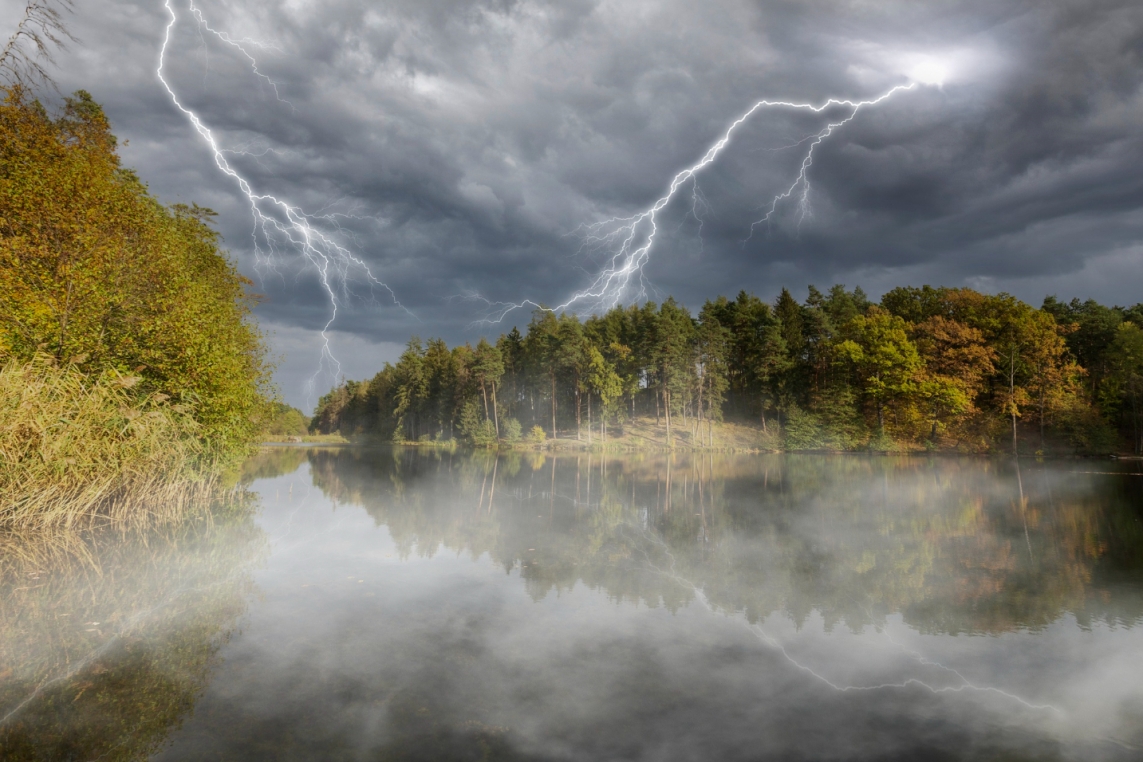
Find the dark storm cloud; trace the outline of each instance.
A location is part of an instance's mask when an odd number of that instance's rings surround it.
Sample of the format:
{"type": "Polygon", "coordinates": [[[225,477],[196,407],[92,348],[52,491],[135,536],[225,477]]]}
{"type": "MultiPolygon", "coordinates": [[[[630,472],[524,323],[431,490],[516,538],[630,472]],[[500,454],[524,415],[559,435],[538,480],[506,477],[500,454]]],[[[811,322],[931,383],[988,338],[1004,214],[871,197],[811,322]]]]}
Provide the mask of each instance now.
{"type": "MultiPolygon", "coordinates": [[[[775,111],[759,112],[698,180],[704,199],[701,241],[689,187],[665,210],[663,235],[645,272],[656,294],[673,294],[690,304],[744,287],[770,297],[783,285],[861,283],[871,291],[923,280],[1009,290],[1036,302],[1047,292],[1122,302],[1143,300],[1137,278],[1100,276],[1101,267],[1122,274],[1143,263],[1142,6],[1134,1],[879,2],[875,0],[775,2],[543,2],[538,0],[198,2],[214,28],[266,43],[249,47],[282,96],[254,76],[242,56],[194,25],[186,0],[170,0],[180,16],[169,51],[168,75],[181,96],[212,128],[254,186],[312,211],[336,212],[342,238],[394,291],[413,318],[381,291],[358,285],[335,325],[350,341],[401,342],[412,332],[461,340],[486,311],[478,299],[562,302],[597,272],[601,256],[582,249],[579,225],[641,210],[662,194],[676,171],[695,162],[733,119],[762,97],[818,102],[830,96],[868,98],[906,81],[928,60],[950,64],[944,87],[920,86],[864,111],[819,148],[810,172],[812,215],[798,223],[796,204],[784,204],[772,225],[749,229],[798,172],[799,150],[782,148],[822,128],[824,119],[775,111]]],[[[60,89],[86,88],[105,104],[118,134],[129,140],[124,157],[166,201],[194,200],[218,209],[225,239],[245,270],[254,275],[248,206],[160,87],[153,71],[167,15],[159,0],[85,2],[72,19],[80,43],[61,59],[60,89]]],[[[260,281],[260,319],[298,338],[327,320],[328,302],[315,277],[288,258],[260,281]]],[[[0,0],[1,17],[13,19],[18,0],[0,0]]]]}

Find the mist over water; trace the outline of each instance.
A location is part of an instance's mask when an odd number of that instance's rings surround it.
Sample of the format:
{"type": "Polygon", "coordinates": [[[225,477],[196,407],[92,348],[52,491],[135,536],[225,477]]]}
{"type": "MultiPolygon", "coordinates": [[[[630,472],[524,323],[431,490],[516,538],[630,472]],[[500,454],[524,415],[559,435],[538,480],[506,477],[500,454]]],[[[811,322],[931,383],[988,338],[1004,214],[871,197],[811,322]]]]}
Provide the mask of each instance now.
{"type": "MultiPolygon", "coordinates": [[[[191,697],[151,735],[155,759],[536,760],[895,760],[899,759],[1126,760],[1143,756],[1143,482],[1133,466],[1073,460],[1015,465],[986,459],[817,456],[467,454],[436,449],[280,449],[265,451],[247,466],[252,489],[261,495],[261,512],[230,529],[217,527],[211,564],[187,564],[188,553],[154,556],[152,573],[122,580],[130,590],[161,586],[175,567],[214,579],[215,598],[198,596],[149,636],[139,617],[136,639],[151,650],[154,676],[180,662],[171,654],[191,654],[201,679],[184,683],[191,697]]],[[[55,709],[33,701],[6,728],[54,715],[78,728],[91,719],[59,712],[82,671],[59,686],[55,709]]],[[[36,649],[38,664],[50,661],[9,625],[4,660],[15,665],[36,649]]],[[[100,721],[130,714],[130,702],[110,691],[100,721]]],[[[40,677],[30,676],[2,697],[12,705],[40,677]]],[[[28,620],[10,589],[6,614],[28,620]]],[[[114,671],[123,658],[107,656],[103,669],[114,671]]]]}

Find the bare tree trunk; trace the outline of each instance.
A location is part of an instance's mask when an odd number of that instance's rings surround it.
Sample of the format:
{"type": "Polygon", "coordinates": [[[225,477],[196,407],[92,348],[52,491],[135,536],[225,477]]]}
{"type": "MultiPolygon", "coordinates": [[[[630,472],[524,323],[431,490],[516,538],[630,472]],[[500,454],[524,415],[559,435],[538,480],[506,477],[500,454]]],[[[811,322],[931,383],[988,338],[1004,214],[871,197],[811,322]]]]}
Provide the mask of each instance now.
{"type": "Polygon", "coordinates": [[[498,440],[500,435],[498,421],[498,408],[496,396],[496,385],[495,382],[492,386],[492,401],[493,417],[498,440]]]}
{"type": "Polygon", "coordinates": [[[481,382],[481,387],[483,399],[485,415],[485,420],[488,420],[490,418],[488,405],[488,398],[487,391],[484,381],[481,382]]]}
{"type": "Polygon", "coordinates": [[[592,426],[592,398],[590,392],[587,397],[588,419],[588,440],[589,446],[592,442],[592,435],[593,431],[592,426]]]}
{"type": "Polygon", "coordinates": [[[576,417],[577,433],[577,442],[581,439],[582,426],[581,425],[581,410],[582,396],[577,382],[575,392],[576,417]]]}
{"type": "Polygon", "coordinates": [[[551,392],[552,416],[552,437],[553,439],[557,438],[556,419],[556,380],[554,371],[550,372],[551,392]]]}
{"type": "Polygon", "coordinates": [[[1041,451],[1045,450],[1045,392],[1043,384],[1041,384],[1039,396],[1039,422],[1041,446],[1041,451]]]}
{"type": "Polygon", "coordinates": [[[1009,400],[1012,428],[1012,435],[1013,451],[1014,457],[1018,457],[1017,422],[1016,408],[1014,395],[1015,355],[1016,350],[1013,346],[1010,350],[1009,375],[1009,389],[1010,395],[1009,400]]]}
{"type": "Polygon", "coordinates": [[[1143,454],[1143,427],[1140,426],[1140,418],[1138,404],[1138,393],[1135,384],[1132,382],[1132,403],[1133,419],[1135,435],[1135,455],[1143,454]]]}

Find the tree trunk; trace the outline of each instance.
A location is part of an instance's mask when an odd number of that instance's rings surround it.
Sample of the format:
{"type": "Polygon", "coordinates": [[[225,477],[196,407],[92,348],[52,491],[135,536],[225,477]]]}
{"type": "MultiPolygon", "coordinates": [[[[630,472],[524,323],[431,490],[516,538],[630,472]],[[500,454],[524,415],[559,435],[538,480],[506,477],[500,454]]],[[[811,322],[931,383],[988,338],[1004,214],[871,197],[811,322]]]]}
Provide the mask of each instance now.
{"type": "Polygon", "coordinates": [[[1041,385],[1039,397],[1039,422],[1041,445],[1041,451],[1045,450],[1045,391],[1043,385],[1041,385]]]}
{"type": "Polygon", "coordinates": [[[492,402],[493,416],[496,433],[498,440],[500,435],[498,421],[498,408],[496,396],[496,385],[495,382],[492,386],[492,402]]]}
{"type": "Polygon", "coordinates": [[[1017,420],[1017,412],[1014,398],[1015,352],[1015,346],[1010,351],[1009,376],[1009,389],[1010,395],[1009,399],[1012,427],[1012,435],[1013,451],[1014,457],[1018,457],[1017,420]]]}
{"type": "Polygon", "coordinates": [[[592,442],[592,432],[593,434],[592,425],[592,398],[590,392],[587,397],[588,427],[588,440],[589,446],[592,442]]]}
{"type": "Polygon", "coordinates": [[[556,419],[556,382],[555,371],[550,372],[551,392],[552,416],[552,437],[553,439],[557,438],[556,419]]]}
{"type": "Polygon", "coordinates": [[[581,433],[582,429],[581,422],[581,408],[582,396],[577,382],[575,392],[576,422],[577,428],[577,441],[581,440],[581,433]]]}
{"type": "Polygon", "coordinates": [[[666,425],[666,438],[667,446],[671,448],[671,430],[670,407],[670,399],[668,390],[664,386],[664,414],[666,425]]]}
{"type": "Polygon", "coordinates": [[[485,415],[485,420],[488,420],[490,418],[488,405],[488,398],[487,391],[484,381],[481,382],[481,387],[483,399],[485,415]]]}
{"type": "Polygon", "coordinates": [[[1143,454],[1143,428],[1140,424],[1140,417],[1138,403],[1138,394],[1134,384],[1132,384],[1132,406],[1135,435],[1135,455],[1143,454]]]}
{"type": "MultiPolygon", "coordinates": [[[[696,424],[694,428],[698,432],[697,436],[699,445],[701,446],[701,426],[703,418],[702,398],[702,394],[705,377],[705,372],[704,375],[699,377],[696,405],[696,424]]],[[[695,441],[696,435],[692,433],[692,441],[695,441]]]]}

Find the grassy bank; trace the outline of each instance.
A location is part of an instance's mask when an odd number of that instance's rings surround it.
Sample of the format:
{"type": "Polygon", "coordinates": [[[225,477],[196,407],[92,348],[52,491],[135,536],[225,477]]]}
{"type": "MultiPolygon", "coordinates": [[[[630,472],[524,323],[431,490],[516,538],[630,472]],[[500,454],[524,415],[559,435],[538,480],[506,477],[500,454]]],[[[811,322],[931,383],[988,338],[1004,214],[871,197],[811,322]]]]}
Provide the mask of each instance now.
{"type": "MultiPolygon", "coordinates": [[[[783,426],[771,420],[765,428],[759,423],[738,421],[673,423],[669,438],[664,419],[657,420],[652,416],[638,416],[619,425],[609,426],[606,440],[601,439],[597,426],[590,435],[586,427],[581,430],[577,439],[575,430],[561,430],[556,438],[536,438],[531,436],[515,441],[502,440],[486,447],[507,450],[642,452],[689,451],[746,453],[753,452],[856,452],[913,453],[937,452],[971,455],[1011,455],[1011,441],[984,438],[957,440],[943,437],[935,446],[926,447],[915,442],[887,437],[871,437],[865,440],[852,441],[827,428],[798,421],[796,426],[783,426]]],[[[1112,455],[1108,452],[1086,450],[1072,442],[1057,438],[1041,442],[1039,437],[1022,431],[1019,444],[1020,455],[1029,457],[1044,456],[1054,457],[1112,455]]],[[[464,444],[454,439],[399,442],[403,446],[437,448],[455,448],[464,444]]],[[[360,435],[352,441],[365,444],[382,442],[367,435],[360,435]]],[[[1118,457],[1132,457],[1121,453],[1118,457]]]]}
{"type": "Polygon", "coordinates": [[[58,365],[49,358],[40,357],[26,364],[11,359],[0,368],[0,528],[9,529],[72,527],[108,521],[137,523],[168,520],[183,516],[217,498],[221,490],[216,457],[202,442],[193,411],[160,393],[136,394],[138,378],[109,370],[90,377],[74,364],[58,365]]]}

